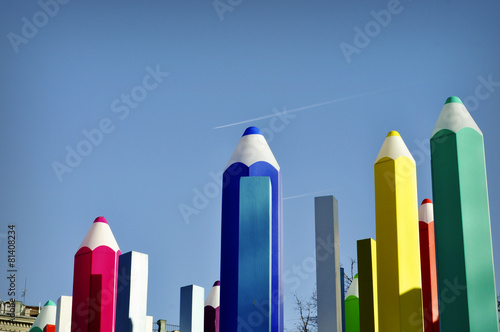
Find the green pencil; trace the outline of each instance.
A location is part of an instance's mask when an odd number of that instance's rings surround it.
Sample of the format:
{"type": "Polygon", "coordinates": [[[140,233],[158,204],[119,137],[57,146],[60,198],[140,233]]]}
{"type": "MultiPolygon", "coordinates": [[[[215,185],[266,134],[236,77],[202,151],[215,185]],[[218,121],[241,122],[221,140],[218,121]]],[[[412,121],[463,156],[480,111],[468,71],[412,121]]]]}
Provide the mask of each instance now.
{"type": "Polygon", "coordinates": [[[360,332],[360,323],[359,300],[358,275],[357,273],[353,279],[351,284],[346,294],[345,303],[345,332],[360,332]]]}
{"type": "Polygon", "coordinates": [[[498,332],[498,324],[496,294],[486,173],[483,134],[459,98],[451,97],[446,100],[431,137],[431,160],[435,223],[435,233],[441,331],[491,331],[498,332]]]}

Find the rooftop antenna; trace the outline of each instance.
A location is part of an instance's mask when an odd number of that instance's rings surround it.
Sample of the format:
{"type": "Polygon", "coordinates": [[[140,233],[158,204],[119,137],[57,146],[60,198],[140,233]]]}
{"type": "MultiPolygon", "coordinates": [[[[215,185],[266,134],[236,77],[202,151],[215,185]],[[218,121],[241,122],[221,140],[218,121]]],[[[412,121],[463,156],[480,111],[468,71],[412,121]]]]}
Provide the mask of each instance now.
{"type": "Polygon", "coordinates": [[[21,290],[21,295],[22,295],[24,300],[23,301],[23,302],[26,306],[26,302],[27,286],[27,278],[25,278],[25,285],[24,289],[21,290]]]}

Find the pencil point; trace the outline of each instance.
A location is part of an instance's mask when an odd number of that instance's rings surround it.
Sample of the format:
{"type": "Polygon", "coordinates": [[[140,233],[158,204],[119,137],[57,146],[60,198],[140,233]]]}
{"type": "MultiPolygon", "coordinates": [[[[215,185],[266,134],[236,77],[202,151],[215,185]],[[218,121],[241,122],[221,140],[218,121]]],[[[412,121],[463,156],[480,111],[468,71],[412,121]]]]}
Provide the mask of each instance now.
{"type": "MultiPolygon", "coordinates": [[[[213,286],[208,295],[205,301],[205,307],[209,306],[215,309],[219,307],[220,305],[220,281],[216,281],[213,285],[213,286]]],[[[208,319],[210,320],[214,320],[215,321],[215,317],[212,317],[208,319]]],[[[205,317],[206,320],[209,317],[205,317]]],[[[215,322],[210,322],[212,324],[215,322]]]]}
{"type": "Polygon", "coordinates": [[[259,128],[252,126],[250,127],[248,127],[243,134],[242,137],[247,135],[256,134],[262,135],[262,134],[259,128]]]}
{"type": "Polygon", "coordinates": [[[383,160],[390,159],[395,160],[398,158],[403,156],[408,158],[413,161],[414,160],[410,152],[404,142],[402,138],[397,131],[390,131],[386,137],[377,157],[375,163],[379,162],[382,158],[383,160]]]}
{"type": "Polygon", "coordinates": [[[434,221],[434,218],[433,205],[431,200],[427,198],[423,200],[418,212],[419,216],[419,220],[428,224],[434,221]]]}
{"type": "Polygon", "coordinates": [[[398,136],[401,137],[399,133],[396,131],[390,131],[387,135],[386,137],[394,136],[398,136]]]}
{"type": "Polygon", "coordinates": [[[266,162],[270,164],[279,171],[279,165],[260,130],[256,127],[248,127],[243,134],[225,169],[226,169],[232,164],[239,161],[249,167],[250,166],[257,162],[266,162]]]}
{"type": "Polygon", "coordinates": [[[359,298],[359,291],[358,278],[358,274],[356,274],[352,280],[351,284],[348,289],[348,290],[345,295],[345,300],[348,301],[351,299],[353,298],[351,297],[359,298]]]}
{"type": "Polygon", "coordinates": [[[447,99],[442,109],[437,121],[434,129],[430,137],[432,137],[442,130],[450,131],[456,133],[463,128],[467,127],[472,129],[476,131],[482,135],[481,131],[470,114],[465,106],[458,97],[451,96],[447,99]]]}
{"type": "Polygon", "coordinates": [[[79,248],[86,247],[92,250],[102,245],[107,246],[111,248],[116,251],[120,250],[109,225],[104,217],[101,216],[95,219],[90,229],[82,242],[79,248]]]}
{"type": "Polygon", "coordinates": [[[57,306],[56,305],[53,301],[50,300],[48,301],[43,305],[45,306],[49,305],[53,306],[57,306]]]}
{"type": "Polygon", "coordinates": [[[446,100],[445,104],[452,103],[458,103],[463,104],[460,98],[459,98],[455,96],[451,96],[446,100]]]}

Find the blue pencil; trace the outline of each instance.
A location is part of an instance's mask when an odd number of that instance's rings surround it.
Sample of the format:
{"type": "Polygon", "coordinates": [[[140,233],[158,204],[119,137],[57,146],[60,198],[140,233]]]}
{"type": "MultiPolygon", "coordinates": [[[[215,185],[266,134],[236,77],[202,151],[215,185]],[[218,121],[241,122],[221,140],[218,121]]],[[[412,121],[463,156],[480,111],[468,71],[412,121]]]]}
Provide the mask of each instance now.
{"type": "Polygon", "coordinates": [[[238,331],[238,324],[243,325],[246,318],[237,316],[238,298],[238,269],[240,184],[240,178],[250,176],[266,176],[270,178],[272,191],[271,196],[272,209],[271,260],[271,332],[283,332],[283,321],[282,238],[282,196],[280,168],[260,130],[255,127],[249,127],[245,131],[225,169],[223,176],[222,207],[221,266],[220,313],[220,332],[233,332],[238,331]]]}

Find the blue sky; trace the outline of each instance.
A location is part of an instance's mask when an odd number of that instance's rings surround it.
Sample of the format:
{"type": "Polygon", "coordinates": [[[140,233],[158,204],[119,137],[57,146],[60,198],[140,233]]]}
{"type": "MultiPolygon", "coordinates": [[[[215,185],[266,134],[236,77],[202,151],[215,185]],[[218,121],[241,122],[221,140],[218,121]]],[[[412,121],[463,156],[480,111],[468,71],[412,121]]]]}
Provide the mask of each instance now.
{"type": "MultiPolygon", "coordinates": [[[[206,295],[219,276],[221,196],[217,174],[223,170],[246,126],[255,125],[263,131],[283,173],[284,217],[285,323],[291,329],[297,316],[293,309],[293,293],[308,297],[315,285],[313,196],[332,194],[339,200],[341,260],[347,267],[350,257],[356,258],[355,240],[375,236],[373,163],[388,131],[398,130],[417,162],[419,201],[431,196],[429,137],[447,96],[460,96],[484,134],[495,258],[500,258],[500,173],[499,121],[500,89],[499,1],[342,1],[254,1],[234,0],[204,1],[64,1],[43,0],[39,2],[1,1],[0,6],[0,99],[3,107],[0,114],[1,180],[1,262],[6,262],[6,225],[17,224],[18,291],[28,279],[27,303],[36,305],[72,292],[73,256],[96,216],[105,216],[123,253],[132,250],[148,253],[150,258],[148,314],[178,324],[179,287],[192,283],[205,287],[206,295]],[[54,171],[54,163],[67,166],[62,173],[54,171]],[[186,205],[192,208],[190,216],[180,213],[186,205]],[[68,151],[86,155],[67,159],[68,151]],[[260,118],[243,124],[235,123],[260,118]]],[[[6,299],[8,284],[4,278],[0,283],[1,299],[6,299]]],[[[496,273],[498,284],[500,272],[497,262],[496,273]]]]}

